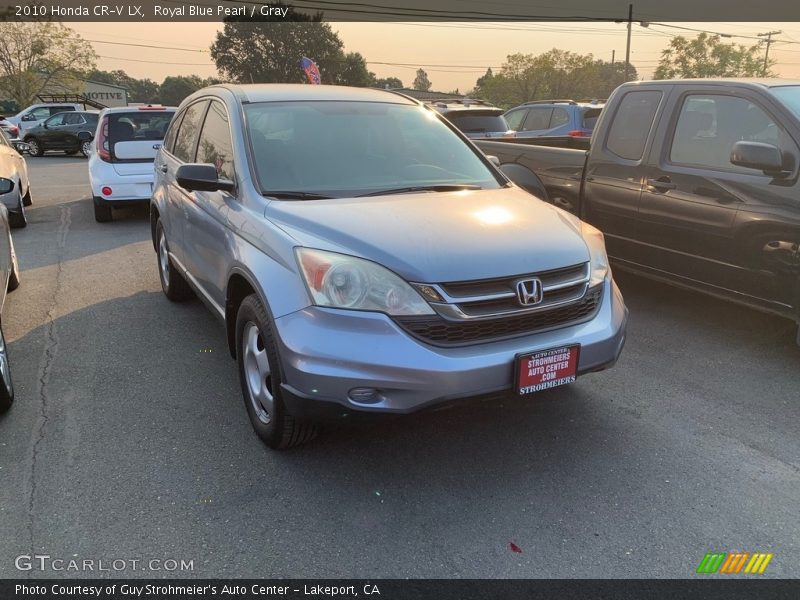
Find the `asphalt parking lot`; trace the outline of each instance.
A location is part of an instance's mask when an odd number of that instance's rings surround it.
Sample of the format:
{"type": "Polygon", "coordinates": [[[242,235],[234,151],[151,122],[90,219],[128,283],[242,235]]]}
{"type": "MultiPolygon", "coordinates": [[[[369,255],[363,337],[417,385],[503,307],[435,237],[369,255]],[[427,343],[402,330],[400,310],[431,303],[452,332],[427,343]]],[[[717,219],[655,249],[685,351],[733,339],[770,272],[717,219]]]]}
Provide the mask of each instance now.
{"type": "Polygon", "coordinates": [[[94,222],[84,158],[50,156],[28,159],[34,193],[26,230],[13,230],[22,273],[20,288],[8,296],[2,316],[18,398],[0,427],[0,577],[86,575],[214,577],[691,577],[706,551],[774,552],[766,576],[791,577],[800,572],[800,355],[792,322],[634,277],[617,275],[630,311],[627,347],[615,369],[581,378],[576,384],[523,399],[505,398],[378,424],[336,426],[307,446],[284,452],[268,451],[251,431],[221,325],[197,300],[184,305],[171,304],[161,294],[145,209],[116,212],[112,224],[94,222]],[[66,559],[192,559],[192,572],[124,570],[116,573],[18,572],[15,556],[41,553],[66,559]]]}

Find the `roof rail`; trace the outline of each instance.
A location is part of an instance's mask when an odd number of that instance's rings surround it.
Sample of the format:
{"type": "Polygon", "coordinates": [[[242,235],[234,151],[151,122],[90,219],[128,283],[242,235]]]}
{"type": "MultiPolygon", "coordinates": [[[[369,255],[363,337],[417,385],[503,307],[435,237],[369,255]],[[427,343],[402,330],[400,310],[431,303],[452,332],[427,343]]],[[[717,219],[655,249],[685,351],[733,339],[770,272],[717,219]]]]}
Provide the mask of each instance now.
{"type": "Polygon", "coordinates": [[[571,99],[551,99],[547,100],[538,100],[526,102],[525,101],[524,105],[547,104],[564,104],[577,105],[578,103],[571,99]]]}
{"type": "Polygon", "coordinates": [[[96,101],[83,94],[38,94],[37,97],[42,103],[66,103],[83,104],[84,107],[89,106],[101,110],[108,107],[106,105],[96,101]]]}
{"type": "Polygon", "coordinates": [[[460,104],[465,106],[476,105],[482,105],[490,107],[495,107],[492,103],[481,99],[465,98],[461,98],[457,99],[453,98],[435,98],[431,99],[425,99],[424,102],[441,106],[441,105],[452,104],[460,104]]]}

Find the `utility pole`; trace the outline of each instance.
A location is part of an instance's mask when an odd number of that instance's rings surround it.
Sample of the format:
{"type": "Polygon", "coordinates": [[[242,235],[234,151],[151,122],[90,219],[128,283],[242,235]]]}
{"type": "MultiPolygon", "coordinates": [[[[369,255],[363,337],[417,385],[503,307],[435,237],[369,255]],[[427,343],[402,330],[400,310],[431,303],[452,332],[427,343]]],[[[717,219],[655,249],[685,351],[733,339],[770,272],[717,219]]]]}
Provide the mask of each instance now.
{"type": "Polygon", "coordinates": [[[630,58],[631,36],[632,32],[633,10],[633,5],[629,4],[628,18],[627,23],[627,34],[626,55],[624,73],[625,81],[627,82],[629,77],[630,65],[630,58]]]}
{"type": "Polygon", "coordinates": [[[769,50],[772,43],[772,36],[781,34],[783,32],[779,30],[777,31],[771,31],[764,33],[756,34],[760,37],[767,37],[764,41],[766,45],[765,54],[762,72],[762,76],[766,76],[767,71],[768,67],[768,60],[769,50]]]}
{"type": "Polygon", "coordinates": [[[612,54],[611,65],[613,66],[615,63],[615,50],[612,50],[612,54]]]}

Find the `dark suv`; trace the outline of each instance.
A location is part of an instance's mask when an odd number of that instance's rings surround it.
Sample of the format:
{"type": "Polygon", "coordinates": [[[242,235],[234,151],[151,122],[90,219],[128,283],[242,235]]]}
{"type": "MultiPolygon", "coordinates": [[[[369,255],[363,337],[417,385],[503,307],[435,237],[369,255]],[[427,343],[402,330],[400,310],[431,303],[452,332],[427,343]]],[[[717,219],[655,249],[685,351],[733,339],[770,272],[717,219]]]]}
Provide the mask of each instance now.
{"type": "Polygon", "coordinates": [[[61,112],[50,117],[45,121],[26,132],[24,141],[28,146],[29,153],[33,156],[42,156],[46,151],[55,150],[63,151],[70,155],[80,152],[87,157],[91,151],[91,144],[98,121],[98,112],[74,111],[72,112],[61,112]]]}
{"type": "Polygon", "coordinates": [[[595,125],[604,105],[600,100],[587,103],[579,103],[572,100],[540,100],[526,103],[508,111],[504,115],[509,125],[519,138],[547,138],[555,145],[578,147],[587,147],[595,125]]]}
{"type": "Polygon", "coordinates": [[[445,99],[425,102],[441,114],[468,137],[473,138],[502,138],[515,137],[515,132],[511,130],[503,115],[502,109],[482,100],[465,99],[461,100],[445,99]]]}

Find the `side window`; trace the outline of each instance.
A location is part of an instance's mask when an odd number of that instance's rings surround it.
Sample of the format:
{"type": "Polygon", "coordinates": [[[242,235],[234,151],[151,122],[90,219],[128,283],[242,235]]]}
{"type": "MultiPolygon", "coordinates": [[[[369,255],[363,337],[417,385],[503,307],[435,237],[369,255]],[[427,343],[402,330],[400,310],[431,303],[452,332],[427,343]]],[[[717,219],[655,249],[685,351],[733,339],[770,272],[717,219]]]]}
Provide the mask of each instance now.
{"type": "Polygon", "coordinates": [[[553,108],[541,108],[532,108],[529,113],[524,123],[523,130],[527,131],[548,129],[553,108]]]}
{"type": "Polygon", "coordinates": [[[552,128],[560,126],[569,123],[570,119],[569,114],[566,109],[560,108],[554,108],[553,111],[549,127],[552,128]]]}
{"type": "Polygon", "coordinates": [[[48,107],[39,107],[30,112],[27,116],[31,116],[34,118],[31,120],[38,120],[45,119],[53,114],[48,107]]]}
{"type": "Polygon", "coordinates": [[[68,113],[64,115],[64,121],[63,121],[65,125],[77,125],[85,123],[85,121],[81,115],[73,112],[74,113],[68,113]]]}
{"type": "Polygon", "coordinates": [[[509,128],[515,130],[519,130],[525,117],[527,113],[527,109],[520,109],[507,113],[505,116],[508,123],[509,128]]]}
{"type": "Polygon", "coordinates": [[[176,137],[173,153],[175,157],[185,162],[194,162],[195,156],[196,144],[202,119],[209,101],[199,101],[187,108],[176,137]]]}
{"type": "Polygon", "coordinates": [[[164,148],[171,153],[174,153],[174,145],[178,130],[185,113],[185,111],[176,115],[173,119],[166,134],[163,144],[164,148]]]}
{"type": "Polygon", "coordinates": [[[673,135],[669,159],[673,163],[746,173],[762,174],[758,171],[733,165],[730,161],[730,155],[733,145],[738,141],[757,141],[785,148],[789,138],[762,108],[743,98],[730,95],[687,95],[683,103],[673,135]]]}
{"type": "Polygon", "coordinates": [[[656,112],[662,96],[662,92],[655,90],[630,91],[623,97],[618,106],[606,139],[606,146],[609,151],[624,159],[633,160],[638,160],[642,158],[647,138],[651,130],[656,112]]]}
{"type": "Polygon", "coordinates": [[[45,121],[45,125],[48,127],[60,126],[64,124],[64,116],[66,116],[62,113],[54,116],[50,118],[45,121]]]}
{"type": "Polygon", "coordinates": [[[212,101],[201,132],[198,145],[196,162],[214,164],[217,170],[218,176],[232,180],[234,179],[233,151],[229,120],[225,108],[220,102],[212,101]]]}

